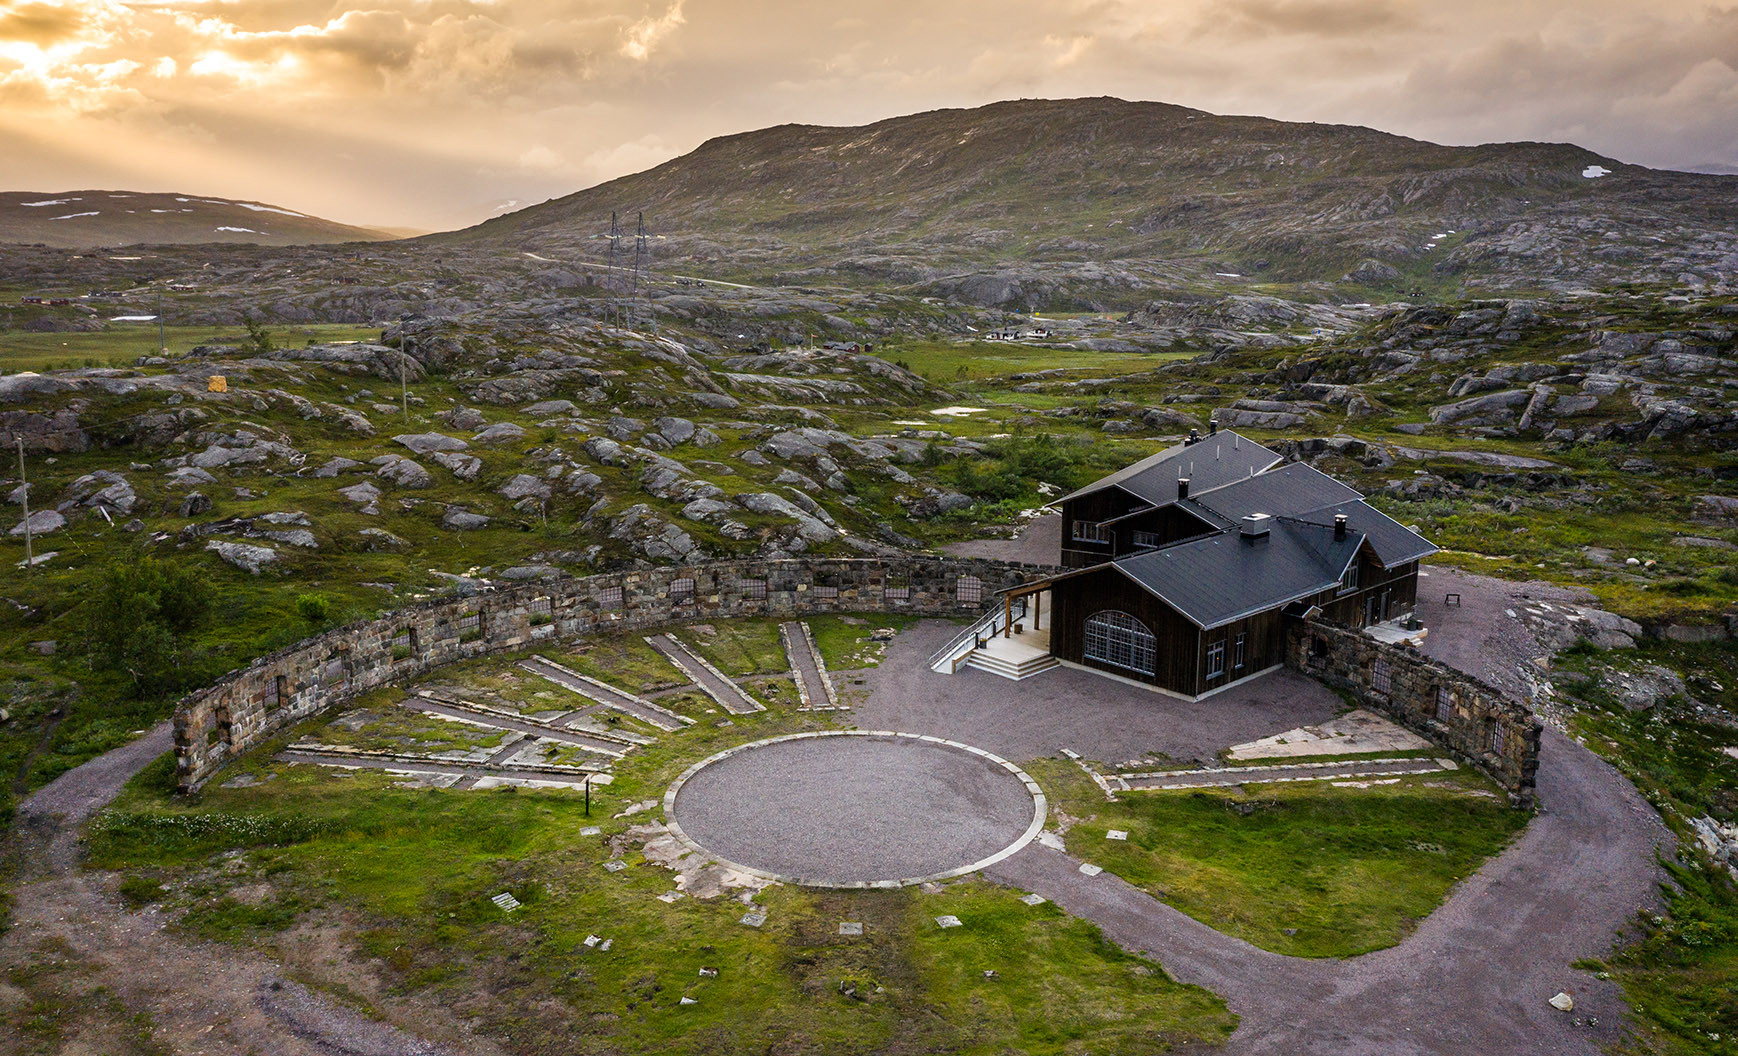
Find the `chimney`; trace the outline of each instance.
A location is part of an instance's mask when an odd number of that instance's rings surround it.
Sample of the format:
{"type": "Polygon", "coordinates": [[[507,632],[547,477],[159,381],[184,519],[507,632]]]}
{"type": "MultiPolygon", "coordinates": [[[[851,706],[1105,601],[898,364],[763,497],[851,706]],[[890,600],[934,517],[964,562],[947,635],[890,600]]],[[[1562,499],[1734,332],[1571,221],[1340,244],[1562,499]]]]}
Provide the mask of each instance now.
{"type": "Polygon", "coordinates": [[[1177,483],[1178,486],[1177,495],[1178,500],[1189,498],[1190,477],[1180,477],[1177,483]]]}
{"type": "Polygon", "coordinates": [[[1185,446],[1193,445],[1201,439],[1197,429],[1191,429],[1185,442],[1185,446]]]}
{"type": "Polygon", "coordinates": [[[1334,518],[1334,537],[1336,541],[1345,539],[1347,534],[1347,516],[1344,514],[1336,514],[1334,518]]]}
{"type": "Polygon", "coordinates": [[[1211,417],[1209,421],[1209,435],[1216,435],[1219,423],[1217,417],[1211,417]]]}
{"type": "Polygon", "coordinates": [[[1253,542],[1264,539],[1268,536],[1271,524],[1271,517],[1263,513],[1256,513],[1245,516],[1242,520],[1240,534],[1247,541],[1253,542]]]}

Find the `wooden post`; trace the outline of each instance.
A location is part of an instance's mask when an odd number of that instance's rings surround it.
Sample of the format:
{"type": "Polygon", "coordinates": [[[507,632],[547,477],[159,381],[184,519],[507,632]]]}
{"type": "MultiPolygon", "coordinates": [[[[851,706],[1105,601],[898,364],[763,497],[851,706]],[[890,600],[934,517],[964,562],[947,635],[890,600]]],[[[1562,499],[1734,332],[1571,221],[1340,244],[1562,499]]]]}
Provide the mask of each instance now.
{"type": "Polygon", "coordinates": [[[1004,638],[1011,638],[1012,630],[1012,620],[1011,611],[1012,591],[1004,595],[1005,610],[1004,633],[1004,638]]]}
{"type": "Polygon", "coordinates": [[[18,452],[22,502],[23,506],[26,549],[26,561],[25,566],[27,574],[33,574],[33,540],[28,499],[28,483],[25,472],[23,436],[19,434],[16,438],[18,452]]]}

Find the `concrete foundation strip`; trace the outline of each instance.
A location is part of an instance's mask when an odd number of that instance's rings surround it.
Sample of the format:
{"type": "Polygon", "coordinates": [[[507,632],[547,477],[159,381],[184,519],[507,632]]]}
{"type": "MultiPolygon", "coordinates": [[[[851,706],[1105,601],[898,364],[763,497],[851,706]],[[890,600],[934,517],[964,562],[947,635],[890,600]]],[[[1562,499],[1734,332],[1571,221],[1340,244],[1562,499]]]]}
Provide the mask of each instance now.
{"type": "Polygon", "coordinates": [[[692,724],[694,720],[640,697],[568,668],[537,653],[532,659],[520,661],[518,666],[555,684],[619,711],[647,722],[660,729],[673,731],[692,724]]]}
{"type": "Polygon", "coordinates": [[[806,621],[789,621],[779,625],[780,634],[792,675],[796,682],[800,699],[800,710],[818,711],[835,710],[848,710],[839,704],[835,688],[806,621]]]}
{"type": "Polygon", "coordinates": [[[978,872],[1009,858],[1037,838],[1047,819],[1048,805],[1046,796],[1034,779],[1017,765],[999,756],[970,745],[938,737],[891,731],[853,730],[832,730],[797,733],[745,743],[707,757],[688,768],[667,789],[663,803],[665,823],[671,835],[690,850],[731,869],[761,878],[794,885],[838,889],[889,889],[945,880],[978,872]],[[916,741],[943,746],[983,758],[1015,776],[1025,785],[1034,805],[1033,818],[1023,833],[1004,849],[974,863],[934,874],[897,880],[841,882],[808,879],[755,868],[721,858],[690,837],[681,827],[675,816],[676,799],[687,781],[707,766],[752,749],[786,741],[818,739],[828,737],[867,737],[916,741]]]}
{"type": "Polygon", "coordinates": [[[799,710],[814,710],[813,697],[803,672],[803,666],[798,655],[792,636],[793,623],[787,622],[779,625],[780,638],[787,658],[787,662],[799,696],[799,710]]]}
{"type": "Polygon", "coordinates": [[[611,778],[606,772],[586,767],[551,764],[498,764],[487,761],[444,760],[402,753],[375,752],[321,745],[294,745],[278,754],[280,760],[343,767],[377,768],[410,773],[468,774],[482,772],[561,779],[577,785],[589,779],[595,784],[608,784],[611,778]]]}
{"type": "Polygon", "coordinates": [[[845,706],[840,704],[823,655],[816,644],[809,624],[805,621],[799,621],[800,629],[809,654],[819,675],[827,701],[825,708],[836,710],[848,710],[845,706]]]}
{"type": "Polygon", "coordinates": [[[730,714],[745,714],[766,710],[764,705],[749,694],[698,653],[672,634],[645,637],[644,641],[673,665],[686,677],[730,714]]]}
{"type": "Polygon", "coordinates": [[[1124,791],[1156,791],[1227,787],[1236,784],[1262,784],[1406,776],[1444,772],[1458,769],[1451,760],[1390,759],[1355,762],[1332,762],[1263,767],[1115,775],[1114,779],[1124,791]],[[1262,774],[1282,775],[1298,770],[1313,771],[1289,776],[1266,776],[1262,774]],[[1210,774],[1221,780],[1197,780],[1210,774]]]}
{"type": "Polygon", "coordinates": [[[427,691],[419,691],[414,697],[400,702],[403,707],[444,718],[457,718],[443,715],[442,711],[459,712],[463,720],[494,729],[507,730],[556,741],[613,758],[623,758],[633,744],[615,736],[588,732],[581,732],[543,720],[534,719],[501,710],[439,696],[427,691]]]}

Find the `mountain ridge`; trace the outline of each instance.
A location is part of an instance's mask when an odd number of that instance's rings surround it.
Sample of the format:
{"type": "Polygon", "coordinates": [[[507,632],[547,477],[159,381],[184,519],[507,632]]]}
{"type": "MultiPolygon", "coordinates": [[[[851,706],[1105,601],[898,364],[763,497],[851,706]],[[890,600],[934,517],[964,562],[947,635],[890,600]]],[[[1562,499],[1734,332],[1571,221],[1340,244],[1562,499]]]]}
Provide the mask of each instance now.
{"type": "Polygon", "coordinates": [[[152,192],[100,189],[85,189],[54,192],[0,191],[0,243],[39,243],[63,248],[88,249],[126,246],[216,243],[274,245],[301,245],[390,240],[394,235],[382,230],[339,223],[263,202],[175,192],[152,192]]]}
{"type": "MultiPolygon", "coordinates": [[[[1100,98],[1068,100],[1013,100],[976,108],[937,110],[857,126],[785,125],[719,136],[662,165],[426,240],[435,245],[479,244],[602,259],[608,215],[645,213],[661,260],[715,266],[721,273],[808,282],[867,275],[912,286],[1014,267],[1038,268],[1035,283],[1061,281],[1041,273],[1062,264],[1161,265],[1203,279],[1228,271],[1272,281],[1388,286],[1400,291],[1426,283],[1565,286],[1623,280],[1637,259],[1658,258],[1665,279],[1738,253],[1738,245],[1712,255],[1696,241],[1708,231],[1738,228],[1738,178],[1631,166],[1574,144],[1524,142],[1455,147],[1357,126],[1218,116],[1186,107],[1100,98]]],[[[1100,287],[1142,280],[1120,273],[1100,287]]]]}

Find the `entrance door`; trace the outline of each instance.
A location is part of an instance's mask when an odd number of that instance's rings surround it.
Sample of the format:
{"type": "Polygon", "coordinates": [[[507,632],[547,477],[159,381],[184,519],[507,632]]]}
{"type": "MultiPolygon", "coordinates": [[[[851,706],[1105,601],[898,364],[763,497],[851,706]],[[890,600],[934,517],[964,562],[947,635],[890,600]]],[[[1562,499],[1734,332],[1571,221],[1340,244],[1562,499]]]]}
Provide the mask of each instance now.
{"type": "Polygon", "coordinates": [[[1373,593],[1367,597],[1365,619],[1367,627],[1381,622],[1383,615],[1385,594],[1381,595],[1373,593]]]}

